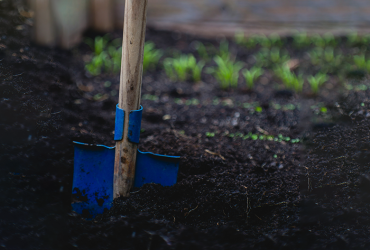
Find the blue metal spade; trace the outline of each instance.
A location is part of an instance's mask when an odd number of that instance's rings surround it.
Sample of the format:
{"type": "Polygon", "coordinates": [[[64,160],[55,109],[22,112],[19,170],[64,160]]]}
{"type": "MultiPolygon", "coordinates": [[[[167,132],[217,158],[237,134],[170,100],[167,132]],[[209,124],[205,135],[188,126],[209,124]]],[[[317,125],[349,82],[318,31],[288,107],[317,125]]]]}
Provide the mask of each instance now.
{"type": "Polygon", "coordinates": [[[121,196],[127,197],[132,186],[139,187],[147,183],[156,183],[165,186],[170,186],[176,184],[179,165],[179,156],[168,156],[138,151],[137,146],[139,142],[142,113],[143,108],[139,105],[140,101],[143,56],[145,35],[147,0],[126,0],[122,53],[119,101],[116,108],[115,133],[116,148],[102,145],[92,145],[75,141],[74,169],[72,199],[72,207],[74,211],[90,219],[110,208],[114,198],[121,196]],[[129,110],[129,114],[125,114],[124,109],[129,110]]]}
{"type": "MultiPolygon", "coordinates": [[[[74,142],[74,168],[72,198],[72,209],[78,213],[89,219],[94,218],[97,214],[101,214],[112,206],[113,198],[113,178],[115,154],[115,147],[110,147],[103,145],[95,145],[78,142],[74,142]]],[[[141,152],[139,149],[136,156],[136,167],[134,183],[134,187],[140,187],[147,183],[155,183],[164,186],[171,186],[176,184],[180,158],[179,156],[169,156],[156,154],[149,152],[141,152]]],[[[138,143],[140,134],[142,113],[143,108],[141,106],[140,110],[131,111],[129,115],[129,121],[128,140],[134,143],[138,143]]],[[[117,104],[116,109],[115,140],[121,140],[123,135],[124,114],[124,110],[120,109],[117,104]]]]}

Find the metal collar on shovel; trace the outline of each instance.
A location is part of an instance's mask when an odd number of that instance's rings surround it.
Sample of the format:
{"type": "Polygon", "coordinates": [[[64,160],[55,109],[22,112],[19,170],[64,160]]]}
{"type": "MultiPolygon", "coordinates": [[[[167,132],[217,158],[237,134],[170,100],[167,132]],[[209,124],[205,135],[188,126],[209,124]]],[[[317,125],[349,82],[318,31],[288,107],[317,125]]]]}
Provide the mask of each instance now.
{"type": "Polygon", "coordinates": [[[140,134],[142,113],[143,108],[139,105],[140,101],[142,64],[145,32],[147,0],[126,0],[122,54],[122,62],[120,84],[119,103],[116,108],[115,135],[116,147],[111,147],[75,142],[74,168],[72,198],[72,210],[90,219],[110,208],[114,199],[120,196],[127,197],[132,186],[139,187],[147,183],[156,183],[165,186],[170,186],[176,184],[180,157],[160,155],[148,152],[142,152],[137,149],[140,134]],[[130,112],[123,111],[130,110],[130,112]]]}

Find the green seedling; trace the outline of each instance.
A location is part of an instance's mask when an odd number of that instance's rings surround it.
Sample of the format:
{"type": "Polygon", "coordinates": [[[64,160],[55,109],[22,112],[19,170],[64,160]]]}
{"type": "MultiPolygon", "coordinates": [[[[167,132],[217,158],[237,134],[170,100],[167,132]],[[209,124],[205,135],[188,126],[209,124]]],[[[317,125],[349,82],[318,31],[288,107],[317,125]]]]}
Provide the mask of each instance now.
{"type": "Polygon", "coordinates": [[[109,46],[108,49],[108,53],[111,59],[112,68],[111,69],[113,73],[119,73],[121,64],[122,48],[122,47],[117,48],[113,46],[109,46]]]}
{"type": "Polygon", "coordinates": [[[149,69],[154,70],[159,61],[163,54],[163,53],[161,50],[157,49],[155,49],[155,44],[152,42],[146,42],[144,46],[143,66],[143,72],[145,72],[149,69]]]}
{"type": "Polygon", "coordinates": [[[318,34],[314,34],[311,39],[314,45],[321,48],[324,48],[326,44],[324,39],[319,35],[318,34]]]}
{"type": "Polygon", "coordinates": [[[246,47],[250,49],[255,48],[256,46],[259,42],[259,36],[254,35],[249,37],[245,37],[244,33],[239,31],[240,32],[236,32],[235,37],[235,42],[239,45],[246,47]]]}
{"type": "Polygon", "coordinates": [[[316,47],[308,53],[311,60],[311,63],[314,65],[320,66],[320,70],[323,72],[334,72],[338,70],[340,66],[343,62],[343,56],[340,52],[334,53],[334,49],[331,47],[327,47],[324,49],[320,47],[316,47]]]}
{"type": "Polygon", "coordinates": [[[254,55],[256,62],[256,64],[262,67],[263,66],[267,66],[269,63],[269,50],[266,48],[262,48],[258,53],[254,55]]]}
{"type": "Polygon", "coordinates": [[[342,60],[342,54],[338,52],[337,52],[335,56],[334,49],[331,47],[326,47],[324,51],[324,58],[325,62],[330,63],[332,63],[334,65],[339,65],[342,60]]]}
{"type": "Polygon", "coordinates": [[[293,104],[287,104],[283,106],[283,110],[295,110],[296,108],[297,107],[293,104]]]}
{"type": "Polygon", "coordinates": [[[190,78],[195,82],[200,81],[201,77],[201,73],[203,68],[205,64],[204,61],[200,61],[197,63],[195,58],[192,54],[187,55],[183,54],[176,58],[168,58],[164,60],[164,66],[166,74],[173,80],[177,80],[184,81],[190,78]]]}
{"type": "Polygon", "coordinates": [[[315,48],[309,52],[308,53],[309,56],[311,60],[311,64],[313,65],[317,65],[320,64],[320,63],[322,59],[323,49],[321,47],[317,47],[315,48]]]}
{"type": "Polygon", "coordinates": [[[350,34],[349,34],[347,38],[347,43],[348,45],[353,47],[368,46],[370,42],[370,35],[359,36],[357,33],[358,32],[354,32],[350,34]]]}
{"type": "Polygon", "coordinates": [[[363,54],[361,55],[355,55],[353,58],[353,60],[358,69],[364,70],[366,71],[370,71],[370,60],[366,60],[365,55],[363,54]]]}
{"type": "Polygon", "coordinates": [[[235,37],[235,41],[237,44],[251,49],[252,48],[253,48],[257,45],[258,41],[258,37],[254,36],[253,36],[246,38],[243,32],[239,31],[240,32],[236,32],[235,37]]]}
{"type": "Polygon", "coordinates": [[[107,71],[112,67],[112,63],[109,57],[107,52],[105,50],[107,46],[108,42],[108,37],[107,35],[103,37],[98,36],[93,40],[89,38],[85,39],[85,43],[89,45],[92,50],[93,50],[94,54],[90,62],[85,65],[85,69],[92,75],[95,76],[101,74],[104,67],[107,71]]]}
{"type": "Polygon", "coordinates": [[[256,36],[255,37],[255,38],[260,45],[265,48],[270,48],[271,46],[271,41],[264,35],[258,35],[256,36]]]}
{"type": "Polygon", "coordinates": [[[229,44],[227,40],[222,40],[220,43],[218,55],[223,59],[226,60],[232,57],[231,56],[231,55],[229,51],[229,44]]]}
{"type": "MultiPolygon", "coordinates": [[[[121,45],[122,39],[116,39],[109,43],[108,35],[102,37],[97,36],[94,40],[90,39],[86,39],[85,42],[91,47],[94,52],[94,54],[90,62],[85,65],[86,70],[92,75],[96,76],[104,72],[109,73],[119,73],[121,64],[122,49],[121,45]]],[[[154,68],[162,54],[161,50],[154,50],[154,43],[150,42],[146,42],[144,47],[143,68],[144,73],[148,68],[154,68]]]]}
{"type": "Polygon", "coordinates": [[[163,66],[165,70],[166,75],[173,81],[176,81],[177,79],[177,77],[172,65],[172,61],[168,59],[165,59],[163,62],[163,66]]]}
{"type": "Polygon", "coordinates": [[[364,84],[359,84],[361,85],[357,85],[355,88],[356,91],[364,91],[368,89],[368,87],[364,84]]]}
{"type": "Polygon", "coordinates": [[[322,36],[316,34],[312,36],[312,41],[315,46],[323,48],[327,46],[329,46],[333,47],[337,46],[337,41],[333,35],[329,33],[327,33],[322,36]]]}
{"type": "Polygon", "coordinates": [[[96,56],[101,54],[105,49],[108,43],[109,37],[109,35],[106,35],[102,37],[98,36],[94,38],[96,39],[87,38],[85,39],[85,43],[90,46],[90,47],[93,51],[96,56]]]}
{"type": "Polygon", "coordinates": [[[110,81],[106,81],[105,83],[104,81],[104,87],[108,88],[111,87],[112,83],[110,81]]]}
{"type": "Polygon", "coordinates": [[[205,65],[205,62],[203,61],[199,61],[197,64],[195,57],[191,55],[188,59],[188,67],[189,69],[192,73],[192,80],[195,82],[199,82],[201,79],[201,74],[202,70],[205,65]]]}
{"type": "Polygon", "coordinates": [[[261,35],[257,35],[253,36],[255,43],[260,44],[263,48],[280,47],[283,45],[282,40],[278,34],[272,34],[268,37],[262,34],[261,35]]]}
{"type": "Polygon", "coordinates": [[[270,43],[272,48],[273,46],[277,47],[281,47],[283,44],[283,42],[281,38],[278,34],[274,33],[272,33],[269,37],[270,43]]]}
{"type": "Polygon", "coordinates": [[[239,76],[239,72],[242,68],[243,67],[243,63],[239,62],[235,62],[229,58],[224,58],[220,56],[215,56],[214,59],[217,65],[217,67],[211,67],[207,69],[207,73],[212,74],[218,81],[219,82],[222,89],[226,89],[231,87],[236,88],[238,83],[239,76]]]}
{"type": "Polygon", "coordinates": [[[305,32],[298,32],[300,33],[296,33],[293,37],[293,44],[296,48],[300,48],[307,47],[311,45],[311,40],[307,35],[305,32]]]}
{"type": "Polygon", "coordinates": [[[211,138],[215,136],[215,133],[213,132],[206,132],[205,135],[206,133],[206,137],[210,137],[211,138]]]}
{"type": "Polygon", "coordinates": [[[249,89],[253,89],[254,85],[254,83],[258,78],[259,77],[263,74],[263,70],[260,68],[256,67],[252,67],[250,70],[247,70],[247,69],[243,71],[243,74],[245,78],[248,90],[249,89]]]}
{"type": "Polygon", "coordinates": [[[303,88],[304,80],[302,75],[300,75],[296,76],[296,74],[290,71],[290,69],[286,66],[281,66],[276,68],[275,68],[274,72],[275,74],[283,83],[288,89],[292,89],[296,91],[297,92],[301,92],[303,88]]]}
{"type": "Polygon", "coordinates": [[[319,73],[315,75],[317,76],[309,76],[308,79],[307,79],[311,87],[312,92],[315,94],[317,94],[320,87],[321,86],[328,80],[328,76],[327,75],[322,73],[319,73]]]}
{"type": "Polygon", "coordinates": [[[180,57],[176,58],[169,58],[165,59],[164,63],[166,74],[172,79],[177,79],[181,81],[185,81],[187,77],[188,67],[188,55],[181,55],[180,57]]]}
{"type": "Polygon", "coordinates": [[[239,45],[244,46],[246,46],[247,42],[247,38],[245,37],[244,32],[240,31],[237,31],[235,34],[234,38],[236,43],[239,45]]]}
{"type": "Polygon", "coordinates": [[[200,103],[198,99],[194,98],[190,99],[189,99],[185,101],[185,105],[189,105],[187,106],[192,105],[198,105],[200,103]]]}
{"type": "Polygon", "coordinates": [[[142,99],[144,100],[157,101],[159,100],[159,97],[155,95],[154,95],[147,94],[143,95],[142,99]]]}
{"type": "Polygon", "coordinates": [[[98,75],[102,73],[102,69],[105,69],[106,72],[109,72],[111,70],[112,66],[112,62],[107,53],[103,51],[103,52],[98,55],[94,56],[91,61],[91,62],[86,64],[85,67],[85,68],[90,74],[94,76],[98,75]]]}
{"type": "Polygon", "coordinates": [[[195,44],[195,48],[200,58],[201,58],[205,61],[208,62],[210,59],[210,57],[207,51],[207,49],[203,43],[197,41],[195,44]]]}
{"type": "Polygon", "coordinates": [[[270,58],[273,63],[278,63],[280,60],[280,49],[279,49],[275,47],[271,49],[270,54],[270,58]]]}
{"type": "Polygon", "coordinates": [[[280,49],[275,47],[271,48],[273,49],[263,48],[254,56],[256,60],[256,64],[260,66],[268,67],[277,64],[282,64],[288,61],[290,58],[287,52],[281,53],[280,49]]]}
{"type": "Polygon", "coordinates": [[[169,59],[165,59],[170,62],[173,68],[177,75],[177,77],[180,81],[184,81],[187,79],[188,65],[188,55],[182,55],[178,58],[169,59]]]}
{"type": "Polygon", "coordinates": [[[323,35],[323,39],[324,39],[326,47],[327,46],[336,47],[338,43],[338,42],[334,36],[334,35],[330,33],[327,33],[323,35]]]}
{"type": "Polygon", "coordinates": [[[280,110],[282,107],[280,104],[276,103],[272,103],[272,107],[277,110],[280,110]]]}

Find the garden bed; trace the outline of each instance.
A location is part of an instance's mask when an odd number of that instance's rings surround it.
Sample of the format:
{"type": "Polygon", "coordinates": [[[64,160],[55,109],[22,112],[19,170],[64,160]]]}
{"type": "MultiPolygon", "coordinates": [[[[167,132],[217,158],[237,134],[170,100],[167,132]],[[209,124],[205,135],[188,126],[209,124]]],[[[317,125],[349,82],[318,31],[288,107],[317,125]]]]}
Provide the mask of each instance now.
{"type": "MultiPolygon", "coordinates": [[[[161,65],[166,57],[172,57],[174,49],[200,57],[193,42],[196,38],[181,34],[148,30],[146,38],[165,52],[155,70],[148,71],[143,75],[142,104],[144,109],[139,149],[145,151],[182,157],[177,184],[171,187],[149,184],[133,191],[130,197],[115,199],[113,208],[89,222],[70,210],[73,167],[73,140],[109,145],[113,145],[114,115],[119,79],[117,74],[104,73],[94,77],[85,72],[84,61],[91,59],[92,52],[85,43],[73,51],[54,50],[34,45],[30,41],[29,19],[20,16],[13,1],[2,1],[0,13],[0,157],[1,167],[0,246],[6,249],[240,249],[368,249],[370,180],[368,167],[369,151],[369,85],[366,71],[355,67],[344,70],[336,64],[326,72],[329,79],[315,96],[306,81],[302,93],[286,89],[281,79],[274,75],[273,65],[263,65],[264,74],[256,80],[253,90],[247,89],[241,75],[238,87],[222,89],[214,76],[203,71],[200,82],[170,80],[161,65]]],[[[298,76],[301,68],[306,75],[315,75],[323,65],[311,65],[306,53],[314,48],[314,44],[302,49],[295,47],[293,38],[289,38],[280,44],[282,53],[286,50],[292,59],[299,59],[299,66],[294,71],[298,76]]],[[[258,43],[253,49],[229,40],[229,49],[248,69],[257,62],[250,59],[263,49],[258,43]]],[[[348,46],[348,38],[338,38],[335,50],[347,55],[355,54],[364,47],[348,46]]],[[[211,44],[218,50],[219,40],[198,40],[205,44],[211,44]]],[[[216,66],[211,59],[205,67],[216,66]]],[[[116,32],[113,37],[119,37],[121,32],[116,32]]],[[[96,34],[86,34],[93,39],[96,34]]]]}

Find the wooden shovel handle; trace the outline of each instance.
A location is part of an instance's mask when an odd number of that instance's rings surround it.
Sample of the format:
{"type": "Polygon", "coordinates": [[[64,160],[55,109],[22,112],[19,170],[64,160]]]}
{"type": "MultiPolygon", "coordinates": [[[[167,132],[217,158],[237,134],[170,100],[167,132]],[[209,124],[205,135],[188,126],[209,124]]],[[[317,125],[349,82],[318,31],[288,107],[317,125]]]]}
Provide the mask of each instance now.
{"type": "Polygon", "coordinates": [[[125,117],[123,135],[123,139],[116,142],[113,191],[114,189],[114,198],[121,196],[128,197],[129,193],[134,181],[137,148],[137,144],[128,141],[128,132],[129,112],[132,110],[138,110],[140,105],[140,100],[142,80],[142,71],[144,48],[147,5],[147,0],[126,0],[125,7],[122,53],[119,98],[119,107],[125,110],[125,117]]]}

